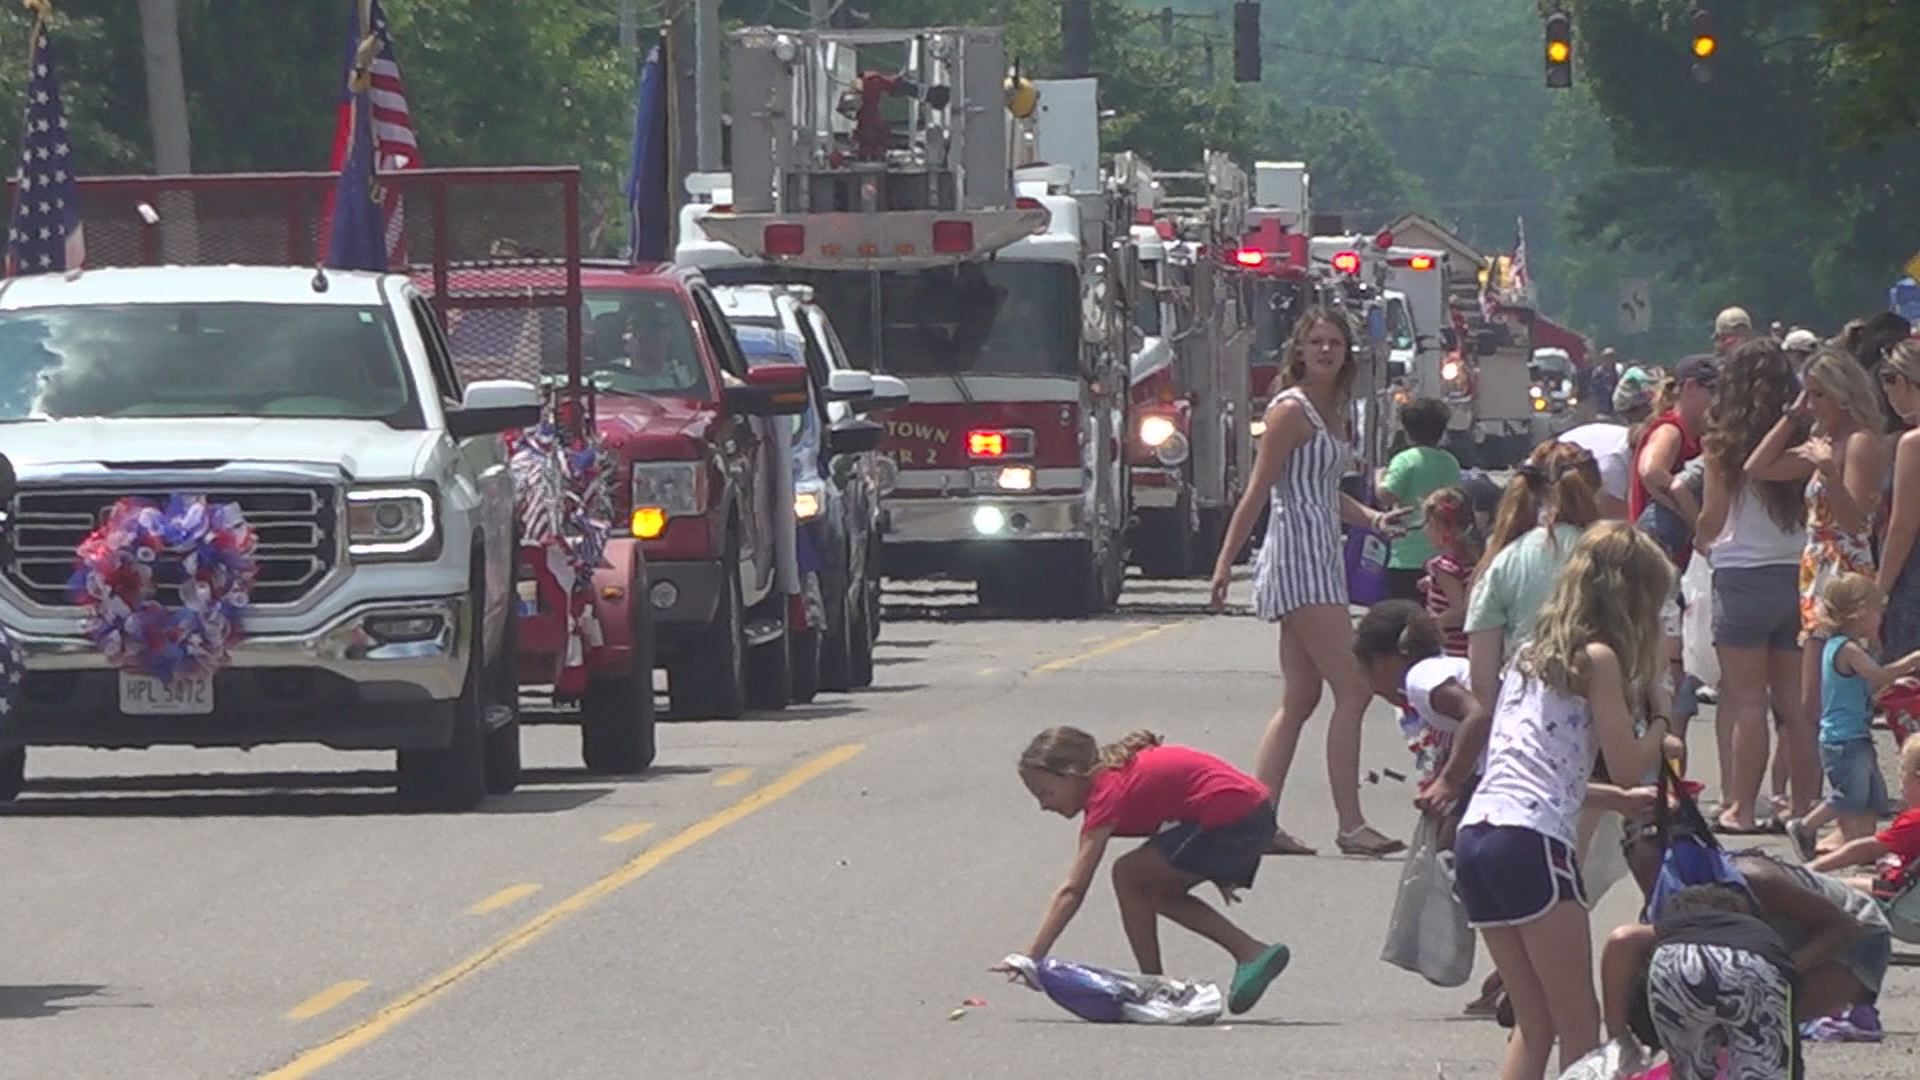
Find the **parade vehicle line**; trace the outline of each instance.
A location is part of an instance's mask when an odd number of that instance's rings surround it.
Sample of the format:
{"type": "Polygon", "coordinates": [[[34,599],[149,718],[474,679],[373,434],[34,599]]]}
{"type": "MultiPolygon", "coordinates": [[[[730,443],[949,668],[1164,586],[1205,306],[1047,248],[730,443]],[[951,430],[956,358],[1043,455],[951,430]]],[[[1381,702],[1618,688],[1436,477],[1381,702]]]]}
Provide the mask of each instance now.
{"type": "Polygon", "coordinates": [[[796,792],[805,785],[860,755],[866,748],[865,743],[848,743],[817,754],[726,808],[690,826],[633,858],[622,866],[548,908],[324,1042],[298,1053],[291,1061],[263,1075],[263,1080],[298,1080],[310,1076],[383,1037],[461,983],[538,940],[563,921],[582,912],[653,871],[674,857],[796,792]]]}

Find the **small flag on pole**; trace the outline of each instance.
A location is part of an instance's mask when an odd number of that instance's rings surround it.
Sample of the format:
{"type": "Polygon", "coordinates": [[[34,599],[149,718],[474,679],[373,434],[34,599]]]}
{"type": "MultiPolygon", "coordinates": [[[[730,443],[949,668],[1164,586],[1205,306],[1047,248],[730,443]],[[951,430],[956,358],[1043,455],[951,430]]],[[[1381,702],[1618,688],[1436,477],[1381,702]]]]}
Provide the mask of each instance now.
{"type": "Polygon", "coordinates": [[[667,98],[662,48],[657,42],[649,51],[637,80],[635,125],[626,195],[631,221],[629,256],[633,262],[665,261],[668,257],[670,201],[668,195],[667,158],[667,98]]]}
{"type": "MultiPolygon", "coordinates": [[[[357,135],[366,131],[371,140],[368,192],[380,206],[386,258],[380,269],[404,266],[407,260],[404,199],[398,185],[379,185],[378,176],[421,167],[422,160],[413,128],[403,80],[387,22],[379,0],[353,0],[330,168],[344,177],[355,150],[357,135]],[[371,33],[361,34],[363,10],[371,33]]],[[[332,238],[336,230],[337,190],[325,208],[322,235],[329,265],[333,265],[332,238]]],[[[352,229],[365,229],[364,223],[350,223],[352,229]]]]}
{"type": "Polygon", "coordinates": [[[69,133],[58,85],[44,6],[36,6],[18,174],[18,187],[12,214],[5,269],[10,276],[81,269],[85,259],[85,247],[69,133]]]}

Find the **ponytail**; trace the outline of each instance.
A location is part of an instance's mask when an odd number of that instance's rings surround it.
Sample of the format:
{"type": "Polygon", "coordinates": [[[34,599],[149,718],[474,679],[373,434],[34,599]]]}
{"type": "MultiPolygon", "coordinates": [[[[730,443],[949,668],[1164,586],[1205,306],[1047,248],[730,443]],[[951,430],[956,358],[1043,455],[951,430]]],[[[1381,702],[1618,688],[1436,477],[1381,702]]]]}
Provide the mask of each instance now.
{"type": "Polygon", "coordinates": [[[1536,527],[1549,528],[1565,523],[1583,529],[1599,519],[1597,496],[1600,486],[1599,468],[1590,451],[1574,444],[1552,441],[1537,447],[1528,460],[1517,469],[1497,509],[1493,528],[1483,558],[1475,569],[1476,579],[1505,547],[1536,527]]]}
{"type": "Polygon", "coordinates": [[[1162,745],[1164,739],[1156,733],[1141,729],[1129,733],[1116,742],[1101,747],[1094,766],[1094,770],[1125,768],[1141,750],[1162,745]]]}

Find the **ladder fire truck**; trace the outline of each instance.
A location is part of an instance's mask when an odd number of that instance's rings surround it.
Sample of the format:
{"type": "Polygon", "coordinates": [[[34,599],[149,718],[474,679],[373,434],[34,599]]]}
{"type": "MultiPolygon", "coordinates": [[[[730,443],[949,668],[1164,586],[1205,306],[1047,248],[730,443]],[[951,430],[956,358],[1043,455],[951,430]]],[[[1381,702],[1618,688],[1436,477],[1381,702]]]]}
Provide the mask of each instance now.
{"type": "Polygon", "coordinates": [[[1136,191],[1136,224],[1132,231],[1140,285],[1133,308],[1142,339],[1133,359],[1128,458],[1133,504],[1129,544],[1133,560],[1149,577],[1181,577],[1208,571],[1252,461],[1249,424],[1253,275],[1237,257],[1251,195],[1246,174],[1223,152],[1208,151],[1199,172],[1155,172],[1130,154],[1116,154],[1113,173],[1136,191]]]}
{"type": "Polygon", "coordinates": [[[885,450],[898,467],[885,497],[884,559],[890,576],[974,579],[985,606],[1078,615],[1104,609],[1116,601],[1123,577],[1126,482],[1120,448],[1125,427],[1127,326],[1120,315],[1131,264],[1123,255],[1132,203],[1099,173],[1092,79],[1040,84],[1008,79],[1001,31],[977,28],[793,31],[750,27],[731,40],[732,115],[730,200],[691,211],[678,257],[700,264],[717,281],[790,281],[811,284],[856,362],[903,378],[913,403],[888,414],[885,450]]]}

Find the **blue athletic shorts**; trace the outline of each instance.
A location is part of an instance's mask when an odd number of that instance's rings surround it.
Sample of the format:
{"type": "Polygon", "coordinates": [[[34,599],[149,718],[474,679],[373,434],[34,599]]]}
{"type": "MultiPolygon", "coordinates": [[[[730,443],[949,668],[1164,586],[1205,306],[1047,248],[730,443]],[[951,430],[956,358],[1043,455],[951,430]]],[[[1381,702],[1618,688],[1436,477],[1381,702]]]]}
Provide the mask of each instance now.
{"type": "Polygon", "coordinates": [[[1469,923],[1476,928],[1516,926],[1537,920],[1563,900],[1588,904],[1572,847],[1529,828],[1478,823],[1459,828],[1454,847],[1456,877],[1455,893],[1465,908],[1469,923]]]}

